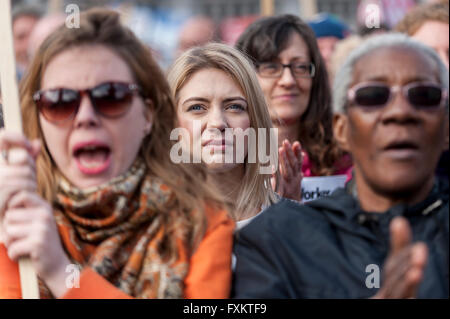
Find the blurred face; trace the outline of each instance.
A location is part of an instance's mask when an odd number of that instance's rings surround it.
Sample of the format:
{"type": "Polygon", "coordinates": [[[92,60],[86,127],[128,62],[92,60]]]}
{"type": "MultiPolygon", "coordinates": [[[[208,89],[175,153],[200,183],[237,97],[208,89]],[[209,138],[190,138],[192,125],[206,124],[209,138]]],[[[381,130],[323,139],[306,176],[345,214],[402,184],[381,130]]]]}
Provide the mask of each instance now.
{"type": "MultiPolygon", "coordinates": [[[[350,102],[346,115],[339,115],[338,123],[344,123],[341,134],[336,134],[343,148],[351,152],[353,156],[357,178],[357,182],[378,193],[391,195],[396,194],[401,198],[407,196],[424,189],[428,192],[433,182],[434,171],[442,151],[448,147],[449,130],[448,125],[448,115],[442,103],[439,107],[428,109],[413,107],[401,92],[397,92],[384,107],[379,107],[368,109],[350,102]]],[[[413,83],[428,82],[439,84],[437,65],[429,58],[421,53],[401,48],[390,48],[378,50],[360,59],[355,66],[353,77],[352,86],[370,81],[375,81],[383,83],[389,86],[403,86],[413,83]]]]}
{"type": "Polygon", "coordinates": [[[26,67],[28,60],[28,53],[27,55],[28,43],[29,37],[33,29],[38,20],[36,17],[30,16],[22,16],[17,18],[14,22],[13,27],[13,34],[14,44],[15,56],[17,63],[23,67],[26,67]]]}
{"type": "MultiPolygon", "coordinates": [[[[201,149],[208,154],[212,154],[212,163],[207,165],[209,169],[217,172],[229,170],[243,164],[237,163],[225,163],[225,155],[236,150],[234,138],[225,135],[225,129],[234,129],[238,128],[245,130],[250,127],[250,122],[247,101],[242,91],[232,78],[223,71],[216,69],[204,69],[195,73],[180,90],[178,94],[178,103],[177,108],[179,125],[190,132],[191,144],[191,150],[201,149]],[[199,129],[194,129],[194,125],[198,125],[199,129]]],[[[242,151],[245,157],[247,154],[247,146],[245,142],[242,151]]]]}
{"type": "Polygon", "coordinates": [[[33,30],[30,35],[29,39],[28,48],[27,50],[29,59],[31,60],[37,51],[39,47],[50,34],[56,30],[64,25],[66,17],[66,15],[62,13],[58,13],[49,15],[39,20],[39,22],[34,26],[33,30]]]}
{"type": "Polygon", "coordinates": [[[320,52],[323,58],[327,65],[327,67],[329,67],[332,55],[333,55],[336,45],[339,41],[339,38],[331,36],[326,36],[328,37],[323,37],[317,38],[317,41],[320,52]]]}
{"type": "MultiPolygon", "coordinates": [[[[284,123],[289,124],[297,122],[307,109],[309,102],[312,85],[312,78],[294,77],[289,68],[284,68],[280,77],[274,78],[263,77],[257,73],[260,85],[264,93],[267,102],[269,106],[269,110],[271,117],[274,122],[280,120],[284,123]]],[[[311,63],[309,51],[306,43],[297,32],[293,32],[290,37],[286,48],[278,55],[277,60],[272,62],[279,62],[283,64],[289,64],[295,62],[311,63]]]]}
{"type": "Polygon", "coordinates": [[[185,24],[180,32],[177,49],[176,56],[180,55],[185,51],[193,47],[203,45],[213,40],[215,26],[213,21],[207,18],[193,18],[185,24]]]}
{"type": "Polygon", "coordinates": [[[442,60],[448,68],[449,66],[449,24],[437,21],[428,21],[423,24],[416,32],[412,37],[420,42],[433,48],[438,53],[442,60]]]}
{"type": "MultiPolygon", "coordinates": [[[[81,100],[78,111],[74,117],[62,123],[54,123],[46,119],[41,113],[39,119],[46,143],[52,157],[60,171],[76,186],[80,188],[85,188],[102,184],[117,176],[126,172],[134,161],[138,153],[142,140],[151,127],[151,114],[140,95],[134,93],[130,101],[131,104],[125,113],[119,117],[113,118],[106,117],[98,113],[94,108],[88,96],[83,94],[81,100]]],[[[136,83],[126,63],[110,49],[102,46],[89,46],[69,49],[57,55],[51,60],[43,74],[41,90],[60,88],[80,90],[94,87],[106,82],[119,82],[136,83]]]]}

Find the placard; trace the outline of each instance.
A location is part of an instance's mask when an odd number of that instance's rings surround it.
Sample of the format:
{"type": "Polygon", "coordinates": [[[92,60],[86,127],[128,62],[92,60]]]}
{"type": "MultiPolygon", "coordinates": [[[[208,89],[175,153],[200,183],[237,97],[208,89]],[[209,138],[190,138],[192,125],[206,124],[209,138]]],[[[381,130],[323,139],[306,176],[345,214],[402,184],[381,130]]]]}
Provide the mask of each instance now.
{"type": "Polygon", "coordinates": [[[344,187],[347,179],[347,175],[336,175],[332,176],[306,177],[303,178],[301,183],[302,197],[302,202],[304,203],[312,200],[331,195],[334,190],[340,187],[344,187]]]}

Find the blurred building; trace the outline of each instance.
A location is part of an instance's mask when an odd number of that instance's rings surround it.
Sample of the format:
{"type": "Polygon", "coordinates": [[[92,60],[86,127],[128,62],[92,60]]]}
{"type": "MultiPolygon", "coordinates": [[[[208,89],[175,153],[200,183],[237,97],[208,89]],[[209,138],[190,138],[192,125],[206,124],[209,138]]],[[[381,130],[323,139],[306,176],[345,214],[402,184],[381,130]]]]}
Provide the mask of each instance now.
{"type": "MultiPolygon", "coordinates": [[[[48,8],[60,6],[63,7],[69,4],[77,4],[83,10],[95,6],[122,5],[128,4],[142,6],[146,6],[174,11],[184,15],[206,15],[218,22],[225,18],[240,16],[254,15],[260,13],[260,0],[94,0],[14,0],[13,5],[24,3],[40,4],[48,8]]],[[[275,14],[290,13],[302,15],[302,4],[309,1],[314,3],[317,12],[328,12],[338,16],[349,25],[355,26],[358,5],[361,0],[274,0],[274,8],[275,14]]],[[[383,2],[391,2],[393,5],[400,0],[387,0],[383,2]]],[[[413,0],[419,4],[431,0],[413,0]]]]}
{"type": "MultiPolygon", "coordinates": [[[[153,49],[161,65],[166,68],[171,62],[177,46],[178,36],[182,26],[190,17],[200,15],[209,17],[219,25],[223,34],[222,39],[226,42],[232,44],[240,31],[261,15],[261,0],[94,0],[14,0],[13,5],[24,3],[40,4],[48,11],[56,11],[63,12],[68,4],[77,4],[81,11],[92,7],[105,6],[120,11],[125,23],[136,33],[139,38],[153,49]]],[[[274,14],[280,14],[287,13],[296,14],[304,18],[310,18],[314,12],[328,12],[337,16],[347,24],[353,31],[357,31],[358,7],[361,1],[368,0],[274,0],[274,14]]],[[[372,0],[381,1],[393,8],[397,7],[399,2],[406,1],[424,2],[429,0],[372,0]]]]}

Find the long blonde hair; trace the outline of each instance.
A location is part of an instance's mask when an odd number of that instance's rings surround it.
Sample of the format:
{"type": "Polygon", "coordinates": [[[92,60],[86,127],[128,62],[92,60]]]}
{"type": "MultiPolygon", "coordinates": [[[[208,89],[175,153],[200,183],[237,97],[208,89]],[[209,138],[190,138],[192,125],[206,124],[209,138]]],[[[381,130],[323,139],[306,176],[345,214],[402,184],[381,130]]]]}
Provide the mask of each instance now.
{"type": "MultiPolygon", "coordinates": [[[[52,202],[57,192],[57,178],[58,170],[47,148],[39,121],[38,110],[32,98],[33,93],[40,89],[42,77],[50,61],[57,55],[65,50],[76,47],[88,45],[100,45],[109,48],[121,57],[129,67],[144,96],[153,102],[145,107],[151,107],[154,115],[154,120],[151,133],[142,141],[140,154],[145,160],[149,173],[158,177],[173,190],[176,198],[175,206],[167,216],[162,216],[166,231],[165,238],[165,248],[161,248],[163,253],[170,257],[176,255],[176,244],[170,235],[174,231],[175,219],[180,220],[188,225],[192,231],[187,238],[190,248],[194,249],[205,231],[206,221],[204,214],[190,214],[194,210],[204,212],[205,205],[217,207],[222,204],[219,192],[214,192],[214,188],[206,184],[206,173],[202,167],[192,165],[188,167],[181,164],[174,164],[170,159],[169,152],[171,147],[170,134],[175,125],[176,115],[174,106],[169,87],[164,75],[153,58],[149,49],[144,46],[129,29],[121,25],[118,14],[114,11],[99,9],[93,9],[81,14],[80,28],[71,29],[67,28],[62,28],[49,36],[40,47],[33,60],[26,76],[21,84],[21,102],[25,133],[27,137],[31,139],[40,138],[43,142],[41,154],[37,160],[37,171],[38,191],[47,201],[52,202]]],[[[92,54],[96,54],[94,48],[92,54]]]]}
{"type": "MultiPolygon", "coordinates": [[[[239,86],[247,99],[250,122],[250,127],[255,129],[262,128],[266,129],[266,136],[269,137],[272,124],[266,103],[255,73],[249,61],[237,50],[229,46],[218,43],[211,43],[201,47],[193,48],[187,51],[176,60],[169,70],[168,79],[176,105],[179,99],[178,95],[181,89],[197,71],[209,68],[221,70],[228,74],[239,86]]],[[[245,162],[245,174],[240,186],[238,199],[236,203],[228,203],[234,207],[232,217],[237,220],[250,217],[263,206],[267,206],[276,201],[276,197],[271,187],[270,175],[259,174],[262,164],[257,156],[256,163],[245,162]]],[[[270,139],[266,139],[266,150],[270,149],[270,139]]],[[[272,160],[277,155],[277,150],[270,155],[272,160]]],[[[248,147],[258,147],[253,144],[248,147]]]]}

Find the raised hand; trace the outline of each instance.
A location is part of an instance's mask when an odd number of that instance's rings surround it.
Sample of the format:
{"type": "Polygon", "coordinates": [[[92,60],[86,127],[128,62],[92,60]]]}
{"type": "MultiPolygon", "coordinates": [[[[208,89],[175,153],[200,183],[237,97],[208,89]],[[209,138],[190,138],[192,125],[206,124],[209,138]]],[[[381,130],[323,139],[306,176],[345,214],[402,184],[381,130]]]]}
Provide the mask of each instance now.
{"type": "Polygon", "coordinates": [[[284,140],[281,147],[279,149],[279,168],[280,172],[278,182],[274,174],[271,179],[273,189],[277,191],[280,196],[294,200],[301,201],[301,182],[303,177],[302,170],[302,162],[303,158],[301,144],[297,141],[291,145],[288,140],[284,140]]]}
{"type": "Polygon", "coordinates": [[[35,160],[39,152],[40,146],[40,141],[30,142],[20,134],[8,132],[1,128],[0,133],[0,217],[4,212],[8,200],[16,193],[21,190],[37,191],[35,168],[35,160]],[[9,154],[9,150],[13,148],[20,148],[26,150],[25,152],[16,153],[13,159],[9,154]]]}
{"type": "Polygon", "coordinates": [[[402,217],[397,217],[392,220],[390,227],[391,239],[391,250],[383,269],[383,281],[380,289],[374,298],[379,299],[387,299],[392,298],[396,299],[403,298],[415,298],[417,293],[418,287],[423,278],[424,269],[427,261],[427,246],[423,243],[411,243],[411,230],[408,221],[402,217]]]}
{"type": "Polygon", "coordinates": [[[40,147],[39,141],[30,142],[23,135],[0,130],[0,184],[0,227],[1,241],[5,244],[10,260],[17,261],[22,257],[29,257],[39,277],[43,279],[54,295],[58,297],[65,292],[65,269],[70,262],[63,249],[60,240],[51,205],[37,194],[36,169],[35,161],[39,153],[40,147]],[[6,155],[11,148],[25,150],[18,153],[13,157],[6,155]]]}

